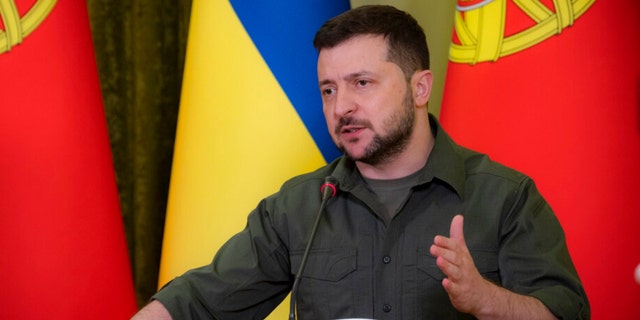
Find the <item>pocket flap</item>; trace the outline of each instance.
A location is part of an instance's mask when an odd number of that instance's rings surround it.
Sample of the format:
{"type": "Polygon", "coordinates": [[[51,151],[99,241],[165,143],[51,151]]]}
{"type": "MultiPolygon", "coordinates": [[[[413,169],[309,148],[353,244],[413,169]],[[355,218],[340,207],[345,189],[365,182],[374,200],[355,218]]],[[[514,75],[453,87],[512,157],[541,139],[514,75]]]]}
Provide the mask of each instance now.
{"type": "MultiPolygon", "coordinates": [[[[310,250],[306,266],[301,277],[330,281],[337,281],[343,278],[355,270],[357,266],[357,252],[355,248],[330,248],[326,249],[312,249],[310,250]]],[[[303,252],[294,252],[291,257],[292,273],[297,272],[301,263],[303,252]]]]}

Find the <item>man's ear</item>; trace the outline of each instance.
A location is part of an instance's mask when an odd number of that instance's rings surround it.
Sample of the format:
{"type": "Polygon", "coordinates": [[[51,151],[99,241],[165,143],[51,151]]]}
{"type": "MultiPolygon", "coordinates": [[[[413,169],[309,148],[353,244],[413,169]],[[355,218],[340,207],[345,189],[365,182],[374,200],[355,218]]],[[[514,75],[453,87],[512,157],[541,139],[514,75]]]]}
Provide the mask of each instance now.
{"type": "Polygon", "coordinates": [[[426,105],[429,99],[431,93],[433,81],[433,76],[430,70],[422,70],[416,72],[412,77],[412,82],[411,80],[413,91],[415,104],[418,106],[426,105]]]}

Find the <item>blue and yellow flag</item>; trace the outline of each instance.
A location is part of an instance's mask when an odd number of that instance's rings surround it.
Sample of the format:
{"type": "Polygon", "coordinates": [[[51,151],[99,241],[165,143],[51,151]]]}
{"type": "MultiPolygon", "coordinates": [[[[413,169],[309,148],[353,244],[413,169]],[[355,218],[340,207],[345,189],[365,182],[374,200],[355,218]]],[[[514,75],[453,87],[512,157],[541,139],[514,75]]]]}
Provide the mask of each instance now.
{"type": "MultiPolygon", "coordinates": [[[[189,269],[209,263],[215,253],[226,240],[245,226],[247,214],[258,204],[259,200],[275,192],[285,180],[295,175],[316,169],[339,155],[327,132],[317,83],[316,68],[317,53],[311,44],[315,33],[324,21],[349,8],[349,1],[280,1],[276,7],[271,2],[255,1],[204,1],[194,0],[192,7],[187,53],[169,197],[159,281],[160,286],[189,269]]],[[[282,309],[280,318],[285,318],[288,310],[282,309]]]]}

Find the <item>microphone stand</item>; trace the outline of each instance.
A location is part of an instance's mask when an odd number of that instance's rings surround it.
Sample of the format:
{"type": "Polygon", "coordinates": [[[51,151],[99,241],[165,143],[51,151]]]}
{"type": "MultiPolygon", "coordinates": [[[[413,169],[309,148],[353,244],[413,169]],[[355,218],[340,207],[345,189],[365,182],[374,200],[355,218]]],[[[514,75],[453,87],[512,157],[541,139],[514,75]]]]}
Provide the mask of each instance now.
{"type": "Polygon", "coordinates": [[[333,177],[326,177],[325,182],[321,187],[322,199],[311,233],[309,236],[305,250],[297,273],[292,287],[290,302],[290,309],[289,320],[295,320],[296,318],[295,310],[296,306],[296,296],[299,285],[300,284],[301,276],[305,267],[312,244],[313,241],[328,199],[336,195],[336,184],[333,177]]]}

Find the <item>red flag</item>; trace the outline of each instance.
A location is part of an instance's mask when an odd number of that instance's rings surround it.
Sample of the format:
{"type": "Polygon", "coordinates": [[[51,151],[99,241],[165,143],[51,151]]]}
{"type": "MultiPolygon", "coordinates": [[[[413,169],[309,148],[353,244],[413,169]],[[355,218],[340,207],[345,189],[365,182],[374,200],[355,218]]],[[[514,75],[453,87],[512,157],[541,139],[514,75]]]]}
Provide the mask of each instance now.
{"type": "Polygon", "coordinates": [[[456,23],[440,119],[443,125],[459,143],[488,154],[494,159],[518,169],[532,176],[558,216],[565,230],[570,251],[588,295],[594,319],[628,319],[638,314],[637,304],[640,300],[640,285],[634,281],[634,270],[640,262],[640,69],[640,2],[629,0],[502,1],[460,1],[456,15],[456,23]]]}
{"type": "Polygon", "coordinates": [[[0,114],[0,249],[0,273],[3,279],[0,291],[0,319],[126,319],[135,312],[136,306],[117,191],[85,0],[0,1],[0,114]]]}

